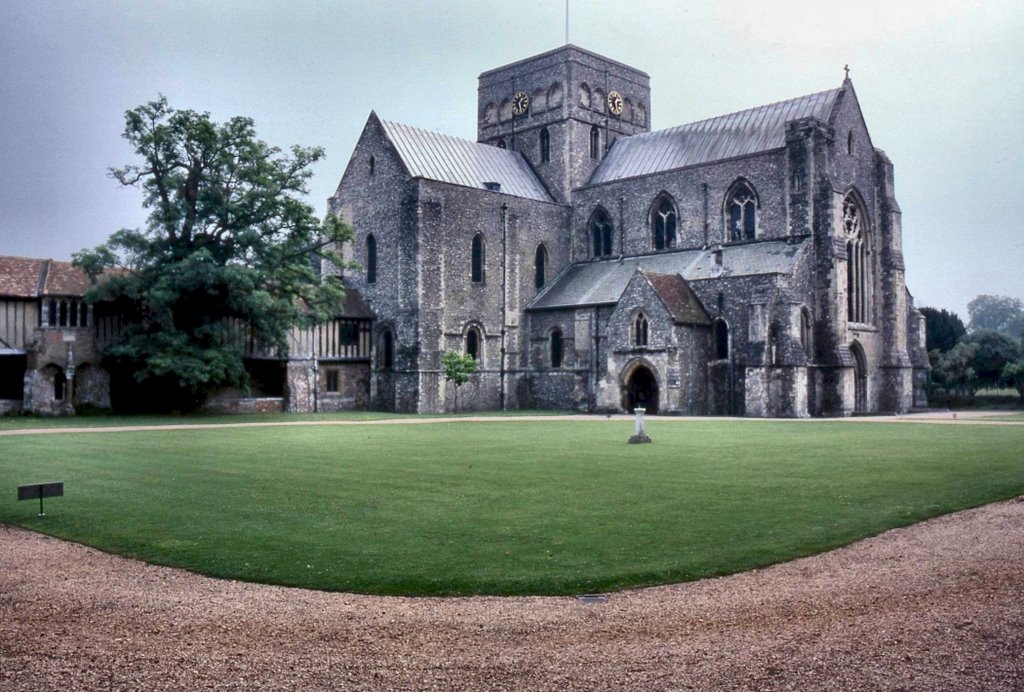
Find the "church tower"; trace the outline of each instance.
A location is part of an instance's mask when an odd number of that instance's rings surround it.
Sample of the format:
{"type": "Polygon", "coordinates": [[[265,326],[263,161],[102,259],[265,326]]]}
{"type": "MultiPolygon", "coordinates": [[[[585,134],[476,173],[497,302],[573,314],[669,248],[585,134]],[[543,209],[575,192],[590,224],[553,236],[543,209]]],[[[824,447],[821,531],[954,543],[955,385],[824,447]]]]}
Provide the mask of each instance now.
{"type": "Polygon", "coordinates": [[[572,190],[585,185],[596,167],[617,138],[649,131],[650,115],[650,80],[646,73],[572,45],[566,46],[485,72],[479,76],[478,142],[521,152],[558,202],[569,203],[572,190]]]}

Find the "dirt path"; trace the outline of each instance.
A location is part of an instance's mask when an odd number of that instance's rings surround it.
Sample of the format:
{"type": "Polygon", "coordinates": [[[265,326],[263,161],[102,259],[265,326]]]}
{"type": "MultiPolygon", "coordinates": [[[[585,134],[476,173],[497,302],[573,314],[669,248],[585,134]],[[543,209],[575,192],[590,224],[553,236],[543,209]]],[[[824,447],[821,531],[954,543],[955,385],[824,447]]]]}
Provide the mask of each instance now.
{"type": "MultiPolygon", "coordinates": [[[[103,433],[150,431],[175,431],[208,428],[231,428],[317,426],[390,425],[415,425],[468,422],[570,421],[618,420],[633,421],[633,415],[617,414],[604,416],[591,414],[564,415],[464,416],[439,418],[424,416],[371,420],[321,420],[218,423],[195,423],[127,426],[59,427],[0,430],[0,436],[103,433]]],[[[675,416],[653,417],[656,421],[669,421],[682,424],[694,421],[719,421],[728,420],[755,424],[768,421],[798,424],[813,422],[861,422],[998,425],[1024,426],[1024,421],[990,420],[1007,412],[981,411],[956,412],[933,412],[901,415],[865,416],[826,419],[818,418],[793,419],[733,418],[690,416],[675,416]]]]}
{"type": "Polygon", "coordinates": [[[150,566],[13,528],[0,527],[0,690],[279,689],[423,690],[432,689],[642,690],[729,689],[760,690],[1024,690],[1024,497],[895,530],[830,553],[727,578],[612,594],[606,603],[585,604],[571,598],[401,599],[326,593],[215,580],[174,569],[150,566]]]}

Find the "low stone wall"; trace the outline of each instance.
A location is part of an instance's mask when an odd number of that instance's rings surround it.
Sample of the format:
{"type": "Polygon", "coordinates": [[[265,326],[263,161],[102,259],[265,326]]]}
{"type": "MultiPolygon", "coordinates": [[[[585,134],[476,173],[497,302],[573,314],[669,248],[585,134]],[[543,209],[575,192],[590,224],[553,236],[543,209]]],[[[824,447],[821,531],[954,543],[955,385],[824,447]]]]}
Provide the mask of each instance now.
{"type": "Polygon", "coordinates": [[[221,398],[210,400],[204,408],[204,412],[214,414],[242,414],[265,413],[284,413],[284,399],[280,397],[240,397],[238,398],[221,398]]]}
{"type": "Polygon", "coordinates": [[[20,413],[22,410],[22,404],[21,400],[13,399],[15,400],[8,400],[0,399],[0,416],[20,413]]]}

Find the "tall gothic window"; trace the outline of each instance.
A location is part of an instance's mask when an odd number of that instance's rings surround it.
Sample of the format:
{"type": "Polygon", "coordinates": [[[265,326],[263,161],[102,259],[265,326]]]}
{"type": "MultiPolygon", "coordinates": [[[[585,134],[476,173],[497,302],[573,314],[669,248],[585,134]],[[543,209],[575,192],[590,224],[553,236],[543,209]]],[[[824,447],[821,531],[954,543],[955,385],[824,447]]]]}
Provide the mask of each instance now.
{"type": "Polygon", "coordinates": [[[654,202],[651,212],[651,221],[652,243],[655,250],[662,250],[674,246],[676,242],[677,214],[675,205],[670,195],[663,193],[654,202]]]}
{"type": "Polygon", "coordinates": [[[743,180],[739,180],[731,187],[726,199],[725,206],[728,241],[754,240],[756,236],[756,210],[757,204],[755,192],[751,185],[743,180]]]}
{"type": "Polygon", "coordinates": [[[809,310],[805,307],[800,310],[800,335],[801,345],[808,360],[812,360],[813,355],[812,334],[812,324],[809,310]]]}
{"type": "Polygon", "coordinates": [[[633,324],[633,345],[637,347],[647,347],[649,338],[649,325],[648,320],[645,314],[641,312],[634,317],[633,324]]]}
{"type": "Polygon", "coordinates": [[[478,328],[474,326],[469,328],[466,333],[465,342],[465,353],[480,362],[481,358],[481,336],[478,328]]]}
{"type": "Polygon", "coordinates": [[[563,337],[560,329],[556,328],[551,331],[549,342],[549,351],[551,368],[561,368],[563,360],[563,337]]]}
{"type": "Polygon", "coordinates": [[[377,266],[377,244],[374,236],[371,234],[366,237],[366,257],[365,261],[366,271],[366,281],[371,284],[376,282],[377,266]]]}
{"type": "Polygon", "coordinates": [[[547,254],[546,247],[542,244],[537,246],[535,254],[535,288],[542,289],[546,282],[546,276],[547,254]]]}
{"type": "Polygon", "coordinates": [[[550,162],[550,135],[549,131],[546,127],[541,129],[539,137],[540,149],[540,158],[541,162],[550,162]]]}
{"type": "Polygon", "coordinates": [[[843,201],[843,222],[847,240],[847,281],[848,321],[862,323],[869,323],[869,308],[868,299],[870,288],[870,253],[869,240],[862,208],[852,192],[843,201]]]}
{"type": "Polygon", "coordinates": [[[596,257],[603,257],[612,255],[612,239],[613,227],[611,219],[607,212],[603,208],[599,207],[593,214],[590,221],[590,234],[592,239],[593,255],[596,257]]]}
{"type": "Polygon", "coordinates": [[[600,159],[600,131],[597,125],[591,127],[590,136],[590,158],[596,160],[600,159]]]}
{"type": "Polygon", "coordinates": [[[484,280],[484,247],[482,234],[478,233],[473,238],[471,252],[471,279],[473,283],[482,283],[484,280]]]}

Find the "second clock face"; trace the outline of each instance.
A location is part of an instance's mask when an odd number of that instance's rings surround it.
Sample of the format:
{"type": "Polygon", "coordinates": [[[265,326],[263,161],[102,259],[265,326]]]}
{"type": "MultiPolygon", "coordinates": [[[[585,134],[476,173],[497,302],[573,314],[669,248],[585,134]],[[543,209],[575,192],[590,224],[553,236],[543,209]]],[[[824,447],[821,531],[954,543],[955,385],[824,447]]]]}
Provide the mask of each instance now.
{"type": "Polygon", "coordinates": [[[515,115],[521,115],[527,112],[530,100],[528,94],[520,92],[513,97],[512,104],[512,110],[515,115]]]}
{"type": "Polygon", "coordinates": [[[615,115],[620,115],[623,110],[623,98],[619,93],[615,91],[608,92],[607,100],[609,111],[615,115]]]}

